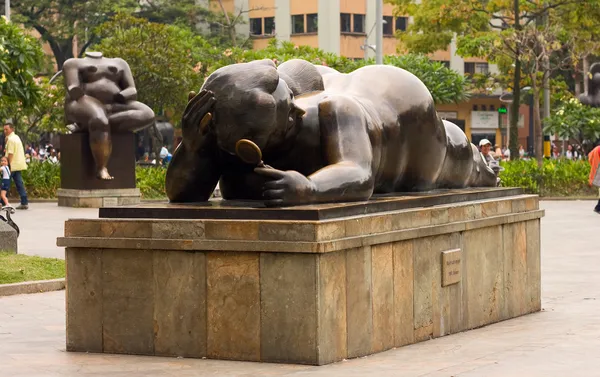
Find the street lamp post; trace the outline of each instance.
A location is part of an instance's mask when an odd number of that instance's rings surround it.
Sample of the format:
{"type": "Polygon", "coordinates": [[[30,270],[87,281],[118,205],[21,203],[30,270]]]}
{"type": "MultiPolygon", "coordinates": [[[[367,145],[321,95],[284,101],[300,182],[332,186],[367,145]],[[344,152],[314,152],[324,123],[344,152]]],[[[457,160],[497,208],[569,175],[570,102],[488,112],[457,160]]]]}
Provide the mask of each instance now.
{"type": "Polygon", "coordinates": [[[383,0],[376,0],[376,52],[376,64],[383,64],[383,0]]]}
{"type": "Polygon", "coordinates": [[[10,0],[5,0],[5,16],[7,21],[10,21],[10,0]]]}
{"type": "MultiPolygon", "coordinates": [[[[381,64],[383,63],[377,63],[377,60],[379,56],[379,51],[382,51],[383,47],[382,46],[382,40],[378,46],[377,41],[375,46],[369,44],[369,38],[372,33],[378,25],[380,23],[376,20],[366,37],[363,46],[361,46],[361,49],[364,50],[364,60],[368,60],[369,56],[368,57],[369,52],[368,51],[369,49],[373,50],[376,54],[376,63],[381,64]]],[[[383,33],[383,25],[388,23],[382,17],[379,18],[381,25],[381,30],[383,33]]],[[[376,37],[377,40],[377,34],[376,37]]]]}

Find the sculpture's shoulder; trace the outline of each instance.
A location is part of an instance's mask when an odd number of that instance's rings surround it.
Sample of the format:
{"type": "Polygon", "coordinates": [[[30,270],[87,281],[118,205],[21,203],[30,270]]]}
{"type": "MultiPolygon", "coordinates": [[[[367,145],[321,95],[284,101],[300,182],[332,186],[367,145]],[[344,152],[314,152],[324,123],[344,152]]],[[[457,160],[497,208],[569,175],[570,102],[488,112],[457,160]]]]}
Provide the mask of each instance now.
{"type": "Polygon", "coordinates": [[[82,63],[83,59],[79,58],[70,58],[65,61],[63,65],[63,71],[66,71],[75,69],[79,69],[82,63]]]}
{"type": "Polygon", "coordinates": [[[129,64],[123,59],[118,57],[116,58],[110,58],[110,63],[111,63],[121,69],[129,68],[129,64]]]}

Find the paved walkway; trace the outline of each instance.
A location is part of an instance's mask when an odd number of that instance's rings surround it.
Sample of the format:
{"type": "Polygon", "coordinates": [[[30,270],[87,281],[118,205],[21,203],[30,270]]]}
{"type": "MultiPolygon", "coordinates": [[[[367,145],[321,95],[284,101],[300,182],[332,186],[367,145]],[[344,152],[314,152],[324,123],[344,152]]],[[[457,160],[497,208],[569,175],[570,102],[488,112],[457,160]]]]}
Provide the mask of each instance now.
{"type": "Polygon", "coordinates": [[[56,246],[56,238],[64,234],[64,223],[67,219],[74,218],[97,218],[98,214],[98,208],[81,208],[59,207],[56,202],[51,203],[29,203],[29,210],[18,210],[12,217],[15,222],[19,227],[21,232],[18,242],[18,249],[19,254],[36,255],[46,257],[51,257],[64,259],[64,248],[60,248],[56,246]]]}
{"type": "Polygon", "coordinates": [[[177,377],[198,376],[424,376],[464,377],[479,376],[528,376],[600,376],[600,238],[600,216],[592,212],[593,202],[564,201],[541,203],[547,212],[542,224],[542,312],[477,329],[385,352],[380,354],[321,367],[167,358],[65,353],[64,292],[17,296],[0,298],[0,377],[106,376],[116,377],[161,376],[177,377]]]}

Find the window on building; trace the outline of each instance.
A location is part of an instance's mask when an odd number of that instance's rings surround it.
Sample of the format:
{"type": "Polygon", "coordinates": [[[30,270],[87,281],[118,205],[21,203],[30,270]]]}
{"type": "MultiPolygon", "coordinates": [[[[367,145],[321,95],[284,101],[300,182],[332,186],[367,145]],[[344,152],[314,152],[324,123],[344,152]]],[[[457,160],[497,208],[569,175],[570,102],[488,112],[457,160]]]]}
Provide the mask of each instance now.
{"type": "Polygon", "coordinates": [[[304,22],[304,15],[292,15],[292,33],[295,34],[300,34],[305,33],[304,22]]]}
{"type": "Polygon", "coordinates": [[[489,108],[490,111],[496,111],[495,106],[494,105],[490,105],[489,108]]]}
{"type": "Polygon", "coordinates": [[[471,110],[475,111],[478,111],[478,105],[473,105],[473,109],[471,110]]]}
{"type": "Polygon", "coordinates": [[[487,111],[487,109],[486,105],[482,105],[481,107],[481,111],[487,111]]]}
{"type": "Polygon", "coordinates": [[[384,16],[383,18],[385,22],[384,21],[383,28],[383,35],[384,35],[388,36],[393,35],[393,17],[391,16],[384,16]]]}
{"type": "Polygon", "coordinates": [[[395,29],[396,31],[400,30],[401,31],[406,31],[407,27],[408,19],[407,17],[397,17],[396,20],[395,29]]]}
{"type": "Polygon", "coordinates": [[[353,17],[354,19],[353,32],[358,33],[365,33],[365,15],[359,14],[354,14],[353,17]]]}
{"type": "Polygon", "coordinates": [[[275,34],[275,18],[273,17],[265,17],[264,20],[264,34],[267,35],[271,35],[275,34]]]}
{"type": "Polygon", "coordinates": [[[250,26],[250,34],[253,35],[262,35],[262,18],[250,18],[249,22],[250,26]]]}
{"type": "Polygon", "coordinates": [[[318,14],[307,14],[306,17],[306,32],[309,33],[314,33],[318,32],[318,14]]]}
{"type": "Polygon", "coordinates": [[[486,74],[489,72],[489,64],[487,63],[476,63],[475,66],[475,73],[486,74]]]}
{"type": "Polygon", "coordinates": [[[487,74],[489,71],[489,67],[488,63],[479,63],[465,62],[464,65],[464,73],[473,75],[474,74],[487,74]]]}
{"type": "Polygon", "coordinates": [[[340,16],[340,20],[341,32],[351,32],[351,15],[346,13],[341,13],[340,16]]]}

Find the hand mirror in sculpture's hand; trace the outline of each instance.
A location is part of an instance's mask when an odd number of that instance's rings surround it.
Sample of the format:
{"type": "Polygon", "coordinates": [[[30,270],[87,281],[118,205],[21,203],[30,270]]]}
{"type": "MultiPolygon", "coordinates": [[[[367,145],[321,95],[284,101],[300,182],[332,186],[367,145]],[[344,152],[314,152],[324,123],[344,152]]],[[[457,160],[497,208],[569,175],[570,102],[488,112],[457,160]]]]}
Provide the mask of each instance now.
{"type": "Polygon", "coordinates": [[[260,167],[264,167],[265,166],[262,160],[262,153],[260,148],[255,143],[250,140],[246,139],[240,139],[236,144],[235,150],[237,155],[240,159],[246,163],[260,167]]]}

